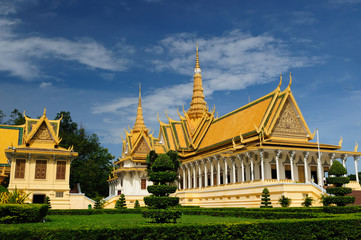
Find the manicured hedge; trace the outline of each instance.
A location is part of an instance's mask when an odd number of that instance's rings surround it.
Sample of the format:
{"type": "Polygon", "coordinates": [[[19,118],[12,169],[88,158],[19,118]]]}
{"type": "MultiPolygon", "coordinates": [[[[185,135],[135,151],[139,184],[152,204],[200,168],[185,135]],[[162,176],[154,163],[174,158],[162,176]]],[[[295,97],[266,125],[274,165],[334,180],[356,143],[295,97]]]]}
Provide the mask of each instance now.
{"type": "Polygon", "coordinates": [[[158,209],[164,209],[168,207],[169,206],[175,206],[179,204],[179,198],[177,197],[156,197],[153,195],[152,195],[148,197],[144,197],[144,202],[147,206],[151,206],[158,209]]]}
{"type": "Polygon", "coordinates": [[[326,180],[327,184],[336,184],[342,186],[344,184],[350,183],[348,182],[350,181],[348,177],[327,177],[326,180]]]}
{"type": "Polygon", "coordinates": [[[323,210],[325,213],[338,214],[355,213],[360,211],[360,210],[359,206],[325,206],[324,205],[323,210]]]}
{"type": "Polygon", "coordinates": [[[48,209],[48,205],[46,204],[0,204],[0,223],[10,224],[13,223],[41,222],[43,219],[47,214],[48,209]]]}
{"type": "Polygon", "coordinates": [[[172,193],[175,193],[177,189],[177,186],[161,185],[150,185],[148,186],[147,187],[147,191],[150,193],[154,194],[156,196],[164,196],[168,195],[172,193]]]}
{"type": "Polygon", "coordinates": [[[323,200],[324,204],[327,206],[331,204],[336,204],[341,207],[342,206],[346,206],[344,205],[350,204],[355,202],[355,197],[353,196],[329,196],[323,200]]]}
{"type": "Polygon", "coordinates": [[[72,239],[76,240],[81,239],[178,239],[277,239],[361,239],[361,219],[357,218],[341,218],[337,219],[318,219],[296,220],[281,220],[250,222],[245,222],[233,224],[201,224],[189,226],[190,225],[170,224],[161,224],[126,226],[105,226],[100,228],[77,226],[70,228],[41,228],[34,226],[30,226],[16,229],[10,228],[0,228],[0,239],[72,239]]]}
{"type": "Polygon", "coordinates": [[[125,209],[89,209],[91,210],[85,209],[51,209],[48,211],[48,215],[87,215],[106,214],[134,214],[141,213],[141,208],[132,209],[128,209],[124,208],[125,209]]]}

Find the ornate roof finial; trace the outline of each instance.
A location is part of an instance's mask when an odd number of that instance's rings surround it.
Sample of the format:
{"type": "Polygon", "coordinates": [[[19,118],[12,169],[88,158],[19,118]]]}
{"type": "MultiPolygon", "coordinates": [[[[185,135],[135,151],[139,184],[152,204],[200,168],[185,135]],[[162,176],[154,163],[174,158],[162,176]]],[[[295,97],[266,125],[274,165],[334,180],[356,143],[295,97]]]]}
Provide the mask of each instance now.
{"type": "Polygon", "coordinates": [[[196,64],[195,69],[193,90],[192,101],[191,101],[189,110],[187,112],[189,118],[194,119],[198,119],[202,117],[207,111],[206,101],[204,99],[203,89],[202,82],[201,69],[199,63],[198,47],[198,43],[197,42],[196,49],[196,64]]]}
{"type": "Polygon", "coordinates": [[[46,113],[46,108],[44,106],[44,110],[43,114],[45,117],[46,113]]]}
{"type": "Polygon", "coordinates": [[[133,128],[133,132],[138,132],[142,130],[142,129],[146,129],[146,128],[143,117],[141,101],[141,86],[139,83],[139,97],[138,101],[137,114],[135,123],[133,128]]]}
{"type": "Polygon", "coordinates": [[[278,86],[278,88],[280,88],[282,84],[282,72],[280,75],[280,82],[278,86]]]}
{"type": "Polygon", "coordinates": [[[290,71],[289,78],[290,76],[290,81],[288,87],[290,87],[292,83],[292,78],[291,73],[290,71]]]}

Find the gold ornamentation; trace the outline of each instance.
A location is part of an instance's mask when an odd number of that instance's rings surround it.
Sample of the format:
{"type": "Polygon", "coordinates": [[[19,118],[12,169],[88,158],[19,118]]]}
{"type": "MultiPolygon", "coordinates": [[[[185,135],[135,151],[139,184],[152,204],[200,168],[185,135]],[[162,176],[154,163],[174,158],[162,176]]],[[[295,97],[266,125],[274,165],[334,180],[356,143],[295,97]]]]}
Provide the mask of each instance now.
{"type": "Polygon", "coordinates": [[[149,153],[150,150],[145,140],[143,139],[145,138],[142,138],[136,147],[134,151],[134,153],[145,153],[145,154],[149,153]]]}
{"type": "Polygon", "coordinates": [[[45,123],[43,123],[40,127],[36,133],[33,138],[39,140],[52,140],[52,137],[45,123]]]}
{"type": "Polygon", "coordinates": [[[278,120],[277,121],[275,128],[274,133],[286,133],[284,134],[306,135],[306,134],[296,114],[294,109],[289,101],[288,99],[282,111],[278,120]]]}

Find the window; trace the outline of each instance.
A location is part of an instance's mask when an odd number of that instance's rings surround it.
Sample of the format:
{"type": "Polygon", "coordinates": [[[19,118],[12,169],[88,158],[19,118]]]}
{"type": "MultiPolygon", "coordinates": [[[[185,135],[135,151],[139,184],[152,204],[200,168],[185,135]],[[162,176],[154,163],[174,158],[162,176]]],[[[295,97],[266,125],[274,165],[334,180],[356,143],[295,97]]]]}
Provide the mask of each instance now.
{"type": "Polygon", "coordinates": [[[146,189],[146,179],[141,179],[141,189],[146,189]]]}
{"type": "Polygon", "coordinates": [[[25,159],[16,159],[15,174],[15,178],[24,178],[25,172],[25,159]]]}
{"type": "Polygon", "coordinates": [[[35,173],[35,179],[46,179],[46,172],[47,164],[47,160],[36,160],[35,173]]]}
{"type": "Polygon", "coordinates": [[[58,198],[63,198],[63,192],[56,192],[56,193],[55,197],[58,198]]]}
{"type": "Polygon", "coordinates": [[[65,179],[66,163],[66,161],[57,161],[56,179],[65,179]]]}

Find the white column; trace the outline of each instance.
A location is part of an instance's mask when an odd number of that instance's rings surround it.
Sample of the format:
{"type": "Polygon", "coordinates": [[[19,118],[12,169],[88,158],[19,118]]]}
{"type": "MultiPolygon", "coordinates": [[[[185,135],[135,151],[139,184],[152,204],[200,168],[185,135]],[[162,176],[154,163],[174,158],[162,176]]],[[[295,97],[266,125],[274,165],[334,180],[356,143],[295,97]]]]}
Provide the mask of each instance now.
{"type": "Polygon", "coordinates": [[[308,177],[308,169],[307,162],[309,154],[309,151],[305,152],[304,153],[304,165],[305,179],[305,183],[308,183],[309,182],[308,177]]]}
{"type": "Polygon", "coordinates": [[[295,181],[294,176],[294,167],[293,160],[295,155],[295,151],[290,151],[290,163],[291,173],[291,177],[292,181],[295,181]]]}
{"type": "Polygon", "coordinates": [[[213,178],[214,174],[213,163],[212,158],[208,158],[209,164],[210,162],[211,176],[211,186],[214,186],[214,176],[213,178]]]}
{"type": "Polygon", "coordinates": [[[204,171],[205,179],[204,177],[205,181],[205,187],[209,186],[208,185],[208,178],[207,165],[206,167],[207,161],[204,159],[202,159],[202,161],[204,165],[204,171]]]}
{"type": "Polygon", "coordinates": [[[264,163],[264,150],[262,149],[260,149],[259,154],[260,152],[260,156],[261,170],[261,178],[263,182],[265,178],[264,163]]]}
{"type": "Polygon", "coordinates": [[[199,188],[203,187],[202,186],[202,181],[201,166],[201,162],[199,161],[197,162],[198,168],[199,177],[198,175],[199,179],[199,188]]]}
{"type": "Polygon", "coordinates": [[[194,162],[191,166],[192,166],[193,170],[193,188],[196,188],[196,166],[194,162]]]}
{"type": "Polygon", "coordinates": [[[236,156],[239,158],[241,167],[241,181],[243,182],[245,181],[244,170],[244,166],[243,155],[240,155],[240,154],[236,156]]]}
{"type": "Polygon", "coordinates": [[[224,157],[223,159],[224,163],[224,173],[223,175],[224,181],[223,180],[224,184],[228,184],[228,169],[227,162],[227,158],[224,157]]]}
{"type": "Polygon", "coordinates": [[[330,168],[332,165],[335,157],[335,153],[331,153],[329,154],[330,158],[330,168]]]}
{"type": "Polygon", "coordinates": [[[220,185],[220,159],[218,158],[216,159],[217,163],[217,185],[220,185]]]}
{"type": "Polygon", "coordinates": [[[253,153],[251,152],[247,152],[246,154],[247,156],[250,160],[250,167],[251,173],[250,180],[253,181],[254,179],[254,173],[253,158],[253,153]]]}
{"type": "Polygon", "coordinates": [[[275,157],[276,162],[276,166],[277,180],[278,182],[280,179],[279,164],[279,159],[281,151],[281,149],[280,151],[279,149],[275,151],[276,155],[276,159],[275,157]]]}
{"type": "Polygon", "coordinates": [[[233,184],[234,182],[235,184],[236,180],[235,182],[236,178],[235,164],[235,160],[232,158],[231,157],[232,167],[232,179],[231,179],[233,184]]]}
{"type": "Polygon", "coordinates": [[[182,166],[183,174],[183,189],[186,189],[186,170],[184,165],[182,166]]]}
{"type": "Polygon", "coordinates": [[[185,166],[187,167],[188,179],[188,189],[192,188],[191,187],[191,179],[190,175],[191,177],[190,172],[190,165],[188,164],[185,166]]]}
{"type": "MultiPolygon", "coordinates": [[[[344,168],[346,168],[346,164],[347,156],[349,155],[345,154],[344,154],[341,156],[342,160],[342,164],[344,168]]],[[[347,174],[343,175],[346,176],[346,175],[347,174]]]]}
{"type": "Polygon", "coordinates": [[[322,152],[318,152],[317,155],[318,155],[317,164],[317,169],[318,181],[318,185],[322,187],[323,185],[322,167],[321,156],[322,158],[322,152]]]}
{"type": "Polygon", "coordinates": [[[358,168],[358,162],[360,158],[360,156],[356,155],[354,155],[355,172],[356,179],[357,183],[359,183],[358,168]]]}

